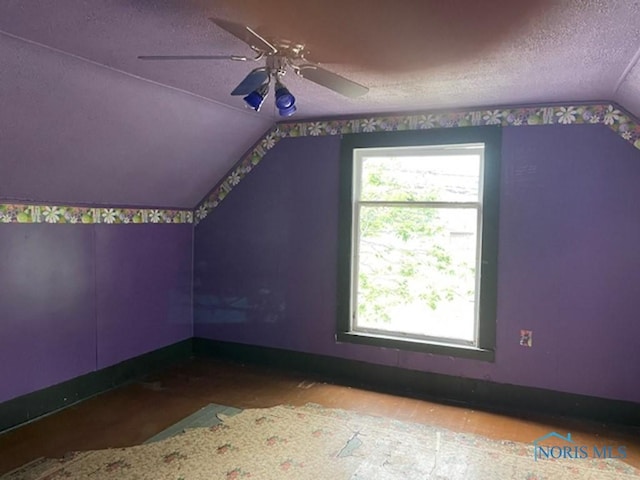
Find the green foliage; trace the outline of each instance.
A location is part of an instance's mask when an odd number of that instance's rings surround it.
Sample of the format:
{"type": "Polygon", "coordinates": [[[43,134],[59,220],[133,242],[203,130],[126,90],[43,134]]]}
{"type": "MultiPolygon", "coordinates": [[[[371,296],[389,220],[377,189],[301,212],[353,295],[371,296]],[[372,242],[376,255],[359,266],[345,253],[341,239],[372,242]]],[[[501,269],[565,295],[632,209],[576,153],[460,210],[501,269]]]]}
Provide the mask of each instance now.
{"type": "MultiPolygon", "coordinates": [[[[409,305],[424,312],[435,311],[446,303],[473,298],[473,290],[468,288],[474,277],[474,267],[461,261],[448,243],[450,242],[446,218],[447,210],[407,206],[373,205],[362,205],[359,212],[360,232],[358,281],[358,308],[357,313],[359,324],[378,325],[390,322],[396,307],[409,305]]],[[[409,177],[412,173],[402,172],[398,175],[390,175],[380,165],[368,166],[363,177],[362,198],[371,201],[382,196],[385,201],[431,201],[438,198],[438,192],[432,187],[421,184],[415,177],[409,182],[401,182],[401,176],[409,177]]]]}

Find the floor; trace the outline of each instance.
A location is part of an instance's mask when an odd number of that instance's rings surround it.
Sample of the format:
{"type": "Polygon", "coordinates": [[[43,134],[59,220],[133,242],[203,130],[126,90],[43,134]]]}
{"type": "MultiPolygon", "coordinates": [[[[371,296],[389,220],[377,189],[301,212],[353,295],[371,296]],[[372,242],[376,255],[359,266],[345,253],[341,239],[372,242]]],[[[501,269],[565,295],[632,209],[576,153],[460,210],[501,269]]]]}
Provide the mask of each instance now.
{"type": "Polygon", "coordinates": [[[219,360],[197,359],[171,369],[144,382],[127,385],[0,435],[0,475],[38,457],[59,457],[70,451],[127,446],[141,443],[207,404],[214,403],[242,408],[272,407],[280,404],[301,405],[311,402],[327,407],[342,408],[375,415],[388,416],[399,420],[437,425],[454,431],[473,433],[493,438],[527,443],[551,431],[570,432],[580,444],[601,444],[626,445],[628,456],[625,462],[640,469],[640,428],[629,428],[585,421],[526,416],[514,417],[348,387],[318,382],[300,375],[254,366],[247,366],[219,360]]]}

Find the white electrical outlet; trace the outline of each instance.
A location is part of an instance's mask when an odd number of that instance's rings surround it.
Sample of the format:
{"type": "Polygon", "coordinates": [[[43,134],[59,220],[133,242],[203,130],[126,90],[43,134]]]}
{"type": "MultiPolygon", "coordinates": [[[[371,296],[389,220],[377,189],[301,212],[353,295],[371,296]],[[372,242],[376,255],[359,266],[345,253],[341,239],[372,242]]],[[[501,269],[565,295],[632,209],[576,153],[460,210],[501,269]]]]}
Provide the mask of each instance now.
{"type": "Polygon", "coordinates": [[[519,342],[521,346],[530,347],[532,347],[532,333],[534,333],[530,330],[521,330],[520,333],[520,340],[519,342]]]}

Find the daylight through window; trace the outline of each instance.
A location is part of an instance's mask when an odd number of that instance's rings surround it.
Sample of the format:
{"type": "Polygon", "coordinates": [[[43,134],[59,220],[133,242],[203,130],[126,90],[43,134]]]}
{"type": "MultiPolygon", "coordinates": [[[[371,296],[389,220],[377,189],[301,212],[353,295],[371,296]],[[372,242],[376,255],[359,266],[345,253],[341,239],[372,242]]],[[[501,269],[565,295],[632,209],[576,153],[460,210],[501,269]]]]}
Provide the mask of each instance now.
{"type": "Polygon", "coordinates": [[[341,277],[348,276],[348,283],[343,282],[339,293],[342,317],[348,312],[348,319],[339,319],[338,339],[401,348],[411,343],[410,349],[425,350],[424,346],[437,345],[444,354],[453,349],[493,352],[495,332],[495,292],[497,245],[497,189],[498,167],[495,138],[487,151],[487,143],[475,134],[474,141],[414,145],[398,142],[392,146],[379,146],[383,141],[373,142],[375,146],[359,145],[360,136],[343,146],[343,185],[342,208],[350,208],[343,216],[342,229],[341,277]],[[348,299],[343,293],[348,286],[348,299]]]}
{"type": "Polygon", "coordinates": [[[359,149],[355,151],[354,224],[353,327],[354,331],[393,333],[455,343],[474,344],[476,338],[479,259],[482,219],[481,191],[484,150],[482,143],[431,147],[406,148],[359,149]]]}

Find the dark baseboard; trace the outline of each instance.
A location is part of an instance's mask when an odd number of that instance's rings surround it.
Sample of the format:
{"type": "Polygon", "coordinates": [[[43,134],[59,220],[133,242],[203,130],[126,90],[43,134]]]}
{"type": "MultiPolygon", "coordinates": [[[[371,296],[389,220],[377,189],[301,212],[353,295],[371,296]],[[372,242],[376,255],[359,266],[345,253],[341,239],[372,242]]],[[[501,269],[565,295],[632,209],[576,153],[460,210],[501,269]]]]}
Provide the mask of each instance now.
{"type": "Polygon", "coordinates": [[[529,416],[537,414],[587,419],[636,427],[640,426],[640,404],[629,402],[554,391],[545,389],[505,384],[374,364],[359,361],[280,349],[197,338],[193,338],[154,351],[101,370],[87,374],[53,386],[0,403],[0,432],[34,419],[179,363],[193,357],[213,357],[306,374],[320,380],[395,394],[399,394],[478,409],[529,416]]]}
{"type": "Polygon", "coordinates": [[[640,404],[636,403],[554,391],[545,389],[505,384],[374,364],[346,359],[265,347],[194,338],[194,353],[196,357],[214,357],[299,372],[325,380],[353,386],[359,386],[389,393],[402,394],[447,403],[486,410],[530,416],[536,414],[586,419],[629,426],[640,426],[640,404]]]}
{"type": "Polygon", "coordinates": [[[7,429],[68,406],[77,402],[122,385],[191,358],[193,353],[193,339],[188,339],[125,361],[120,363],[64,382],[53,386],[0,403],[0,432],[7,429]]]}

